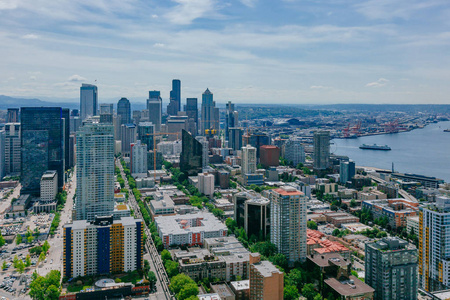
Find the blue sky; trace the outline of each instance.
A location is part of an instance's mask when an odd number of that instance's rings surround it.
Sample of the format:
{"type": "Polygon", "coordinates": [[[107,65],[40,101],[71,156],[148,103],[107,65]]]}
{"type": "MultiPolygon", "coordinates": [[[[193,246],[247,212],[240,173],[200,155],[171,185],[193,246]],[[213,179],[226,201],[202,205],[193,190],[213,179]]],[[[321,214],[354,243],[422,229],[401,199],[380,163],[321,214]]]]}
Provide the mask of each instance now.
{"type": "Polygon", "coordinates": [[[100,102],[126,97],[133,101],[143,101],[151,89],[161,90],[163,98],[168,98],[172,78],[179,78],[182,82],[182,97],[199,97],[208,86],[218,101],[231,101],[240,103],[449,103],[450,85],[450,2],[446,0],[271,0],[148,0],[144,1],[136,0],[0,0],[0,94],[47,99],[77,99],[81,82],[93,83],[97,80],[100,102]]]}

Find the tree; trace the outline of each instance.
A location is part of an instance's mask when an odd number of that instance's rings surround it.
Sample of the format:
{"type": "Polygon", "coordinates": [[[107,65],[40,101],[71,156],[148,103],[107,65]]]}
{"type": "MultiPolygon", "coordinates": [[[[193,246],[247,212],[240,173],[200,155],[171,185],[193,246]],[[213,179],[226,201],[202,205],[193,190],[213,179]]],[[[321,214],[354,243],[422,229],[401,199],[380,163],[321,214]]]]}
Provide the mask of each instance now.
{"type": "Polygon", "coordinates": [[[18,260],[19,262],[17,255],[15,255],[13,259],[13,264],[14,268],[17,268],[18,266],[18,260]]]}
{"type": "Polygon", "coordinates": [[[31,258],[29,254],[27,254],[25,263],[25,267],[27,267],[31,266],[31,258]]]}
{"type": "Polygon", "coordinates": [[[229,231],[234,232],[235,228],[237,227],[237,223],[234,219],[230,218],[226,218],[228,219],[225,222],[225,224],[229,230],[229,231]]]}
{"type": "Polygon", "coordinates": [[[314,300],[315,295],[317,294],[314,287],[314,284],[310,283],[304,285],[301,292],[303,296],[307,298],[309,300],[314,300]]]}
{"type": "Polygon", "coordinates": [[[296,300],[300,297],[299,292],[296,286],[292,285],[288,285],[284,287],[284,299],[287,300],[296,300]]]}
{"type": "Polygon", "coordinates": [[[34,238],[33,236],[28,236],[27,239],[27,243],[31,244],[33,242],[34,238]]]}
{"type": "Polygon", "coordinates": [[[51,270],[45,277],[41,276],[34,272],[32,276],[32,281],[30,285],[30,290],[29,294],[33,299],[38,300],[58,300],[60,293],[60,280],[61,276],[59,271],[55,270],[51,270]]]}
{"type": "Polygon", "coordinates": [[[172,278],[171,279],[169,288],[173,293],[178,294],[185,285],[189,283],[195,283],[191,278],[183,273],[177,275],[172,278]]]}
{"type": "Polygon", "coordinates": [[[286,284],[289,285],[297,287],[298,291],[302,287],[305,280],[303,280],[303,274],[301,270],[297,269],[293,269],[287,274],[286,279],[286,284]]]}
{"type": "Polygon", "coordinates": [[[183,286],[179,293],[177,295],[177,299],[184,300],[189,298],[192,296],[197,296],[199,292],[199,290],[197,285],[194,281],[194,283],[191,282],[183,286]]]}
{"type": "MultiPolygon", "coordinates": [[[[264,241],[266,242],[259,242],[251,246],[250,250],[253,252],[258,252],[262,255],[266,257],[274,256],[277,251],[276,245],[268,241],[264,241]]],[[[244,232],[244,233],[246,232],[242,229],[244,232]]]]}
{"type": "Polygon", "coordinates": [[[153,271],[149,271],[147,274],[147,277],[151,285],[154,285],[156,283],[157,279],[157,278],[154,272],[153,271]]]}
{"type": "Polygon", "coordinates": [[[4,243],[6,243],[4,238],[1,233],[0,231],[0,247],[4,245],[6,244],[4,243]]]}
{"type": "Polygon", "coordinates": [[[7,268],[7,262],[5,261],[3,261],[2,268],[4,270],[8,269],[7,268]]]}
{"type": "Polygon", "coordinates": [[[352,207],[352,208],[357,206],[356,200],[354,199],[353,198],[350,202],[350,207],[352,207]]]}
{"type": "Polygon", "coordinates": [[[178,274],[179,273],[179,269],[178,271],[179,264],[177,262],[170,260],[166,260],[164,264],[166,270],[169,277],[172,277],[178,274]]]}
{"type": "Polygon", "coordinates": [[[302,169],[304,167],[303,163],[298,163],[296,167],[296,169],[302,169]]]}
{"type": "Polygon", "coordinates": [[[163,261],[164,262],[168,260],[172,260],[172,259],[171,255],[169,251],[165,249],[165,251],[164,249],[161,253],[161,257],[163,261]]]}
{"type": "Polygon", "coordinates": [[[22,244],[22,237],[19,233],[16,237],[16,243],[18,246],[21,242],[22,244]]]}
{"type": "Polygon", "coordinates": [[[340,230],[336,228],[336,229],[333,230],[332,235],[334,236],[338,236],[340,234],[340,230]]]}
{"type": "Polygon", "coordinates": [[[308,221],[307,224],[307,226],[309,229],[316,230],[318,229],[318,226],[316,222],[312,221],[308,221]]]}
{"type": "Polygon", "coordinates": [[[50,248],[50,245],[47,240],[43,243],[42,248],[43,252],[46,253],[47,253],[50,248]]]}
{"type": "Polygon", "coordinates": [[[288,263],[287,259],[285,255],[280,253],[278,253],[274,255],[269,257],[269,261],[270,261],[274,264],[284,269],[287,269],[288,265],[288,263]]]}
{"type": "Polygon", "coordinates": [[[50,285],[47,289],[45,293],[45,299],[54,300],[58,300],[60,295],[60,290],[54,285],[50,285]]]}
{"type": "Polygon", "coordinates": [[[25,265],[23,261],[22,260],[18,260],[16,270],[17,268],[17,271],[21,274],[23,273],[25,269],[25,265]]]}
{"type": "Polygon", "coordinates": [[[46,256],[44,252],[41,252],[40,256],[39,254],[39,259],[38,260],[39,262],[44,261],[46,256]]]}

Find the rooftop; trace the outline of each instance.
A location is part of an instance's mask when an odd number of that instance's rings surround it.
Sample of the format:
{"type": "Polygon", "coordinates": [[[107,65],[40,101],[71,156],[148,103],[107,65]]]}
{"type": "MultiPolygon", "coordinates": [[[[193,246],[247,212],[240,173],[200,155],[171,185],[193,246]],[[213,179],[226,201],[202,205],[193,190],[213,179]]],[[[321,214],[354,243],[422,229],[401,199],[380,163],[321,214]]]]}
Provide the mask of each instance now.
{"type": "Polygon", "coordinates": [[[350,265],[350,261],[344,258],[338,253],[323,253],[325,254],[312,255],[308,255],[307,258],[318,266],[321,267],[328,267],[332,265],[345,266],[350,265]]]}
{"type": "Polygon", "coordinates": [[[340,281],[335,278],[330,278],[323,281],[338,293],[343,296],[355,296],[374,292],[374,289],[368,285],[364,283],[355,276],[349,276],[349,279],[340,281]]]}
{"type": "Polygon", "coordinates": [[[230,284],[236,291],[239,290],[244,290],[249,289],[250,285],[249,280],[243,280],[239,281],[234,281],[230,282],[230,284]]]}
{"type": "Polygon", "coordinates": [[[183,215],[165,216],[161,216],[155,217],[155,222],[159,230],[164,234],[171,234],[173,235],[186,234],[190,232],[197,233],[208,231],[218,231],[220,230],[227,231],[227,227],[215,217],[212,213],[206,212],[197,212],[199,213],[187,214],[183,215]]]}
{"type": "Polygon", "coordinates": [[[292,187],[287,186],[283,186],[283,187],[276,189],[272,190],[279,194],[283,195],[284,196],[289,196],[300,195],[300,196],[304,195],[304,193],[299,191],[296,189],[292,187]]]}
{"type": "Polygon", "coordinates": [[[271,277],[273,273],[283,274],[283,272],[282,272],[277,268],[269,261],[262,261],[253,265],[259,272],[262,276],[267,277],[271,277]]]}

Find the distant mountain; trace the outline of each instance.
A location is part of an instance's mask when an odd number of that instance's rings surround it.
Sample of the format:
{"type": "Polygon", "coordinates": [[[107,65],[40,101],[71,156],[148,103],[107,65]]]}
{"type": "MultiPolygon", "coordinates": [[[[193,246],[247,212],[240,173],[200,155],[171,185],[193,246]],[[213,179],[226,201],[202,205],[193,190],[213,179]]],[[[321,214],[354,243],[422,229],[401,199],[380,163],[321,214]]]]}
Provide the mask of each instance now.
{"type": "Polygon", "coordinates": [[[43,101],[39,99],[34,99],[16,98],[3,95],[0,95],[0,109],[5,110],[8,108],[32,107],[41,107],[39,106],[48,107],[61,107],[73,109],[75,108],[79,108],[79,103],[63,102],[55,102],[43,101]]]}

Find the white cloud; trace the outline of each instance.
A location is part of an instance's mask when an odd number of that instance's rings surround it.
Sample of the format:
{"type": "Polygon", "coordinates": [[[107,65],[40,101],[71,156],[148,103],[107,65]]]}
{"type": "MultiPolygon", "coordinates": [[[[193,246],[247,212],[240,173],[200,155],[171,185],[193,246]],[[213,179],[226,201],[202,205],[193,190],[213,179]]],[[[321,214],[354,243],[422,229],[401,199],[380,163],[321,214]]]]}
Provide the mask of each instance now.
{"type": "Polygon", "coordinates": [[[38,35],[32,34],[25,34],[27,35],[23,35],[22,38],[25,39],[38,39],[39,37],[38,35]]]}
{"type": "Polygon", "coordinates": [[[156,43],[152,46],[156,48],[164,48],[165,46],[165,44],[161,43],[156,43]]]}
{"type": "Polygon", "coordinates": [[[399,0],[395,1],[389,0],[369,0],[361,3],[359,3],[355,6],[357,11],[365,16],[370,19],[378,19],[387,20],[397,18],[404,19],[406,20],[412,18],[413,14],[422,13],[427,9],[440,6],[448,7],[448,0],[430,0],[426,1],[420,0],[399,0]]]}
{"type": "Polygon", "coordinates": [[[164,16],[172,23],[182,25],[187,25],[192,23],[196,19],[204,17],[210,14],[214,13],[215,7],[215,0],[171,0],[179,4],[172,8],[173,9],[164,16]]]}
{"type": "Polygon", "coordinates": [[[159,17],[157,14],[153,14],[152,13],[151,18],[156,19],[159,17]]]}
{"type": "Polygon", "coordinates": [[[1,0],[0,3],[0,10],[10,10],[15,9],[17,8],[19,4],[19,0],[1,0]]]}
{"type": "Polygon", "coordinates": [[[376,81],[372,82],[366,84],[366,87],[381,87],[386,85],[389,80],[388,80],[384,78],[381,78],[376,81]]]}
{"type": "Polygon", "coordinates": [[[323,86],[319,85],[319,86],[314,85],[309,87],[311,88],[309,89],[318,90],[327,90],[332,88],[327,86],[323,86]]]}
{"type": "Polygon", "coordinates": [[[253,7],[251,8],[255,7],[256,3],[259,0],[240,0],[242,4],[243,4],[248,7],[253,7]]]}
{"type": "Polygon", "coordinates": [[[70,82],[79,82],[86,81],[87,79],[79,75],[76,74],[71,76],[68,78],[69,83],[70,82]]]}

